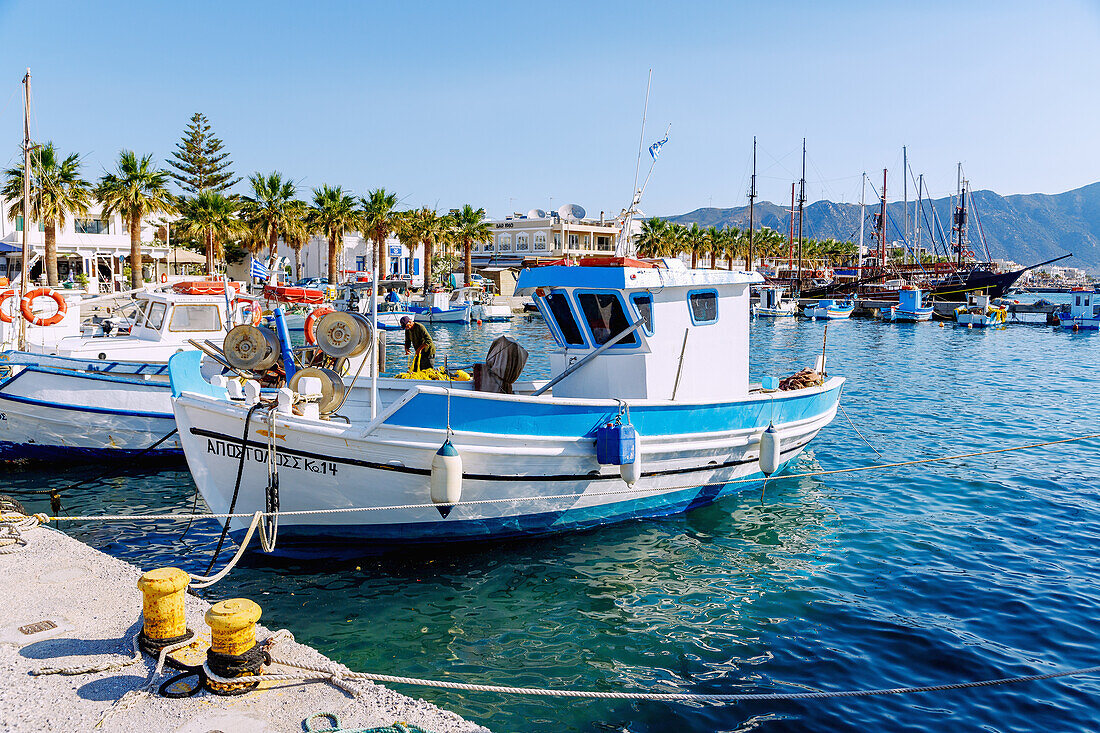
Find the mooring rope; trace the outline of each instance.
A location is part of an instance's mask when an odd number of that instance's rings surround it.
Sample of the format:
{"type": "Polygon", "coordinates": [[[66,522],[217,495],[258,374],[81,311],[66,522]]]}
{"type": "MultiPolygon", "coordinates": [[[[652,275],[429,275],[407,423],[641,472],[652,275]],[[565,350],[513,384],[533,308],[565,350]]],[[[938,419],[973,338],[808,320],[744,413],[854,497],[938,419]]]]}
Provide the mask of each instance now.
{"type": "MultiPolygon", "coordinates": [[[[261,682],[297,682],[309,680],[330,682],[356,680],[410,685],[475,692],[483,692],[518,695],[570,698],[722,703],[756,701],[783,701],[859,697],[933,692],[999,686],[1059,678],[1100,674],[1100,665],[1090,667],[1039,674],[983,680],[920,686],[808,692],[781,693],[662,693],[624,692],[522,687],[457,682],[381,674],[354,672],[341,665],[315,665],[292,661],[269,653],[271,664],[303,671],[291,673],[277,672],[257,675],[251,679],[261,682]]],[[[225,684],[240,682],[240,678],[221,678],[204,665],[204,671],[211,680],[225,684]]]]}
{"type": "MultiPolygon", "coordinates": [[[[637,487],[613,490],[469,500],[438,504],[430,502],[392,505],[349,507],[283,511],[276,512],[280,517],[342,514],[371,511],[422,509],[443,506],[472,506],[552,500],[670,492],[687,489],[760,482],[760,477],[731,479],[715,482],[706,482],[667,487],[637,487]]],[[[1100,433],[990,450],[896,462],[780,475],[772,479],[792,479],[872,471],[945,462],[1052,446],[1100,438],[1100,433]]],[[[234,519],[254,517],[256,513],[225,512],[192,515],[175,513],[52,516],[42,513],[33,516],[41,521],[134,521],[138,520],[157,521],[164,520],[181,521],[192,517],[203,519],[234,519]]],[[[264,516],[275,513],[259,512],[264,516]]],[[[1,520],[10,515],[0,515],[1,520]]]]}

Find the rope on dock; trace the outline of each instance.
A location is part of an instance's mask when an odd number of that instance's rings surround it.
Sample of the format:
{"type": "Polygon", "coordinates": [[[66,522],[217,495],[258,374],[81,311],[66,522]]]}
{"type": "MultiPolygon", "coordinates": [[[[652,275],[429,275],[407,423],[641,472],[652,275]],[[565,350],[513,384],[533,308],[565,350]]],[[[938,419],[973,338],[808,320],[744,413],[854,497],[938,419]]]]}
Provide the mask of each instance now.
{"type": "MultiPolygon", "coordinates": [[[[730,694],[621,692],[521,687],[467,683],[378,674],[352,672],[342,665],[314,665],[291,661],[269,653],[272,664],[299,670],[301,672],[261,674],[253,678],[260,682],[342,681],[357,680],[403,684],[465,691],[549,697],[687,702],[729,703],[753,701],[780,701],[843,698],[922,693],[999,686],[1059,678],[1100,674],[1100,665],[1050,673],[924,686],[787,693],[734,693],[730,694]]],[[[217,683],[230,683],[237,680],[220,678],[205,665],[204,672],[217,683]]]]}
{"type": "MultiPolygon", "coordinates": [[[[714,482],[694,483],[668,487],[639,487],[602,491],[575,492],[560,494],[469,500],[438,504],[429,502],[394,505],[347,507],[272,512],[184,514],[175,513],[51,516],[42,513],[33,515],[44,523],[51,521],[133,521],[140,520],[157,521],[164,520],[181,521],[187,519],[233,519],[277,514],[282,517],[353,513],[371,511],[435,508],[442,506],[471,506],[553,500],[668,492],[687,489],[760,482],[761,478],[740,478],[714,482]]],[[[1100,433],[1010,447],[898,462],[779,475],[775,479],[792,479],[872,471],[945,462],[1052,446],[1100,438],[1100,433]]],[[[11,515],[0,515],[1,522],[11,515]]]]}

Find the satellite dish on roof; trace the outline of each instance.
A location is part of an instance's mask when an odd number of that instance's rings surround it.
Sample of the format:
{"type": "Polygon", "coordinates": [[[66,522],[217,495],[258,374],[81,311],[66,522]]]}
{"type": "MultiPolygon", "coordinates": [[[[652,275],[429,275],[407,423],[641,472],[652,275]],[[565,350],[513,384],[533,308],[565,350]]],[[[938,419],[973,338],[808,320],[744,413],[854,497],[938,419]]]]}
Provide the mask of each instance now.
{"type": "Polygon", "coordinates": [[[535,208],[528,211],[526,216],[530,219],[541,219],[546,217],[546,212],[541,209],[535,208]]]}
{"type": "Polygon", "coordinates": [[[562,206],[558,210],[559,216],[564,219],[571,220],[583,219],[586,213],[583,207],[578,204],[567,204],[562,206]]]}

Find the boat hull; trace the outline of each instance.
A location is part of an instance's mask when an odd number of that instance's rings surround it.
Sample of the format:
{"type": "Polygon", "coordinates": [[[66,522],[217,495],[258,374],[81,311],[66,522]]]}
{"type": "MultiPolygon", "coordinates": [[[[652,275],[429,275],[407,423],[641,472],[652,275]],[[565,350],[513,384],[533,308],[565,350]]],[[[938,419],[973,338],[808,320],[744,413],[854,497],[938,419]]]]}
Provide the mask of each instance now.
{"type": "MultiPolygon", "coordinates": [[[[477,393],[451,396],[451,440],[462,458],[462,501],[489,501],[455,506],[446,516],[429,502],[432,459],[447,436],[445,390],[433,386],[412,389],[367,427],[278,415],[275,421],[275,457],[269,455],[266,416],[254,417],[243,451],[244,465],[235,512],[264,511],[269,460],[278,464],[281,512],[323,510],[315,515],[280,515],[277,554],[305,557],[369,551],[400,544],[459,542],[562,532],[640,517],[679,513],[759,483],[759,436],[773,420],[781,435],[781,459],[784,465],[796,457],[835,414],[843,380],[835,377],[822,387],[785,393],[758,393],[743,401],[716,405],[632,402],[630,416],[638,431],[641,478],[629,487],[616,466],[601,466],[595,459],[594,427],[616,416],[616,402],[534,398],[477,393]]],[[[188,464],[202,494],[214,513],[226,512],[232,502],[247,408],[214,398],[184,392],[173,403],[188,464]]],[[[236,520],[230,530],[239,533],[248,523],[236,520]]]]}
{"type": "Polygon", "coordinates": [[[933,315],[934,309],[930,307],[921,309],[914,311],[906,311],[896,308],[883,309],[882,314],[882,320],[888,322],[908,322],[912,323],[930,321],[933,315]]]}
{"type": "MultiPolygon", "coordinates": [[[[66,458],[93,460],[108,456],[131,456],[147,449],[174,429],[175,423],[171,410],[171,392],[168,382],[101,374],[29,367],[0,383],[0,460],[66,458]]],[[[151,457],[181,456],[182,450],[178,437],[174,436],[147,454],[151,457]]]]}

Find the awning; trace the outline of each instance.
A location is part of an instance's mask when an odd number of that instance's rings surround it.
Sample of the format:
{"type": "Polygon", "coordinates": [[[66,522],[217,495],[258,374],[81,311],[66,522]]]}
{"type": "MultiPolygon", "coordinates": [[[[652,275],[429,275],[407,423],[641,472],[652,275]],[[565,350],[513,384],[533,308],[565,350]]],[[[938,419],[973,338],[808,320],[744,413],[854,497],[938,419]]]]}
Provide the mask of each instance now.
{"type": "Polygon", "coordinates": [[[0,254],[17,253],[22,253],[22,249],[21,245],[16,245],[3,242],[0,242],[0,254]]]}

